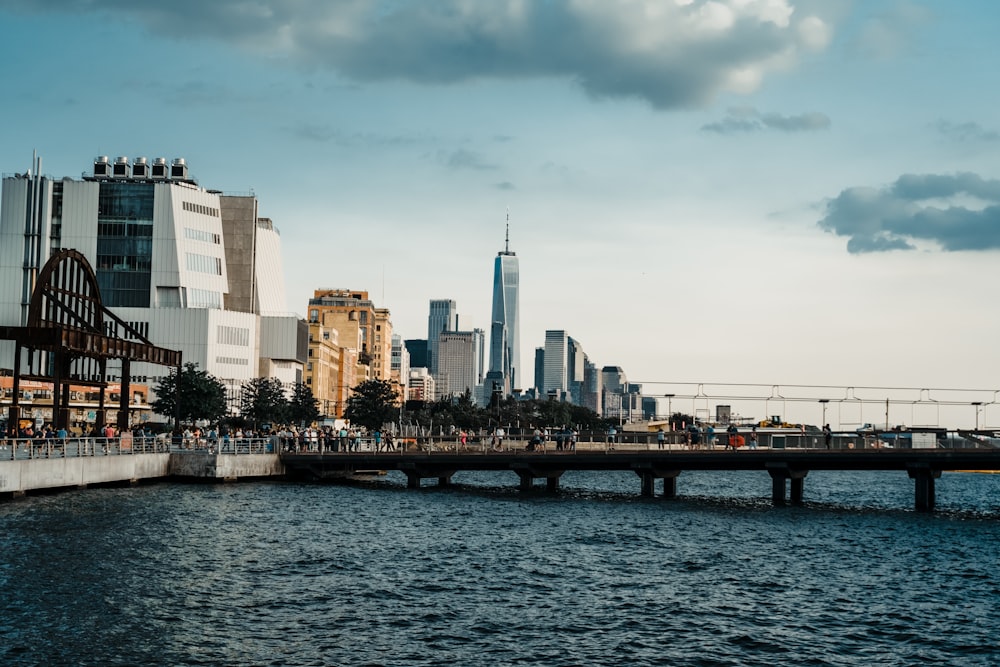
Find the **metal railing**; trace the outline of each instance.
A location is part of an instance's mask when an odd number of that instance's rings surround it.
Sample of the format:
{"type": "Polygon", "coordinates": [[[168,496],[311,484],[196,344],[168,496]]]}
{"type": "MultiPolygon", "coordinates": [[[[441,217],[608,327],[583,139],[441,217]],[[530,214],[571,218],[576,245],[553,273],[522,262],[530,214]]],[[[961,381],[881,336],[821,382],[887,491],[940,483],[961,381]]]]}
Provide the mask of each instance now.
{"type": "Polygon", "coordinates": [[[96,437],[82,436],[65,438],[0,438],[0,461],[108,456],[126,456],[140,454],[182,453],[225,454],[255,454],[276,453],[278,449],[277,437],[253,438],[227,438],[213,439],[178,436],[170,437],[155,436],[141,437],[96,437]]]}

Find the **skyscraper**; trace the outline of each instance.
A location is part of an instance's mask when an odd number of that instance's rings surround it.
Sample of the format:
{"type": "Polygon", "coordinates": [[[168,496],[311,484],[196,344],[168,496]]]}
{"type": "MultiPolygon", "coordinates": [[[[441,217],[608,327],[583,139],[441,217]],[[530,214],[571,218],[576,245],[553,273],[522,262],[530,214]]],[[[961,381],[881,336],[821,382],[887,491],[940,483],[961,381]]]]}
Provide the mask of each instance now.
{"type": "Polygon", "coordinates": [[[552,396],[559,400],[563,400],[567,389],[567,356],[568,336],[564,330],[546,330],[545,335],[544,364],[543,376],[542,397],[552,396]]]}
{"type": "Polygon", "coordinates": [[[457,330],[457,308],[455,300],[445,299],[430,300],[428,323],[427,349],[428,353],[428,368],[431,374],[436,377],[439,371],[439,364],[438,360],[439,354],[438,345],[439,337],[442,332],[457,330]]]}
{"type": "Polygon", "coordinates": [[[480,329],[469,331],[441,331],[438,344],[439,354],[437,363],[438,371],[435,377],[437,397],[460,395],[468,390],[472,395],[474,401],[478,402],[478,389],[483,383],[484,330],[480,329]]]}
{"type": "Polygon", "coordinates": [[[490,348],[490,364],[486,382],[488,391],[501,390],[504,396],[509,395],[511,391],[518,388],[520,359],[519,346],[519,325],[518,318],[519,280],[518,260],[515,253],[509,250],[509,215],[504,250],[497,253],[494,265],[493,297],[490,348]]]}

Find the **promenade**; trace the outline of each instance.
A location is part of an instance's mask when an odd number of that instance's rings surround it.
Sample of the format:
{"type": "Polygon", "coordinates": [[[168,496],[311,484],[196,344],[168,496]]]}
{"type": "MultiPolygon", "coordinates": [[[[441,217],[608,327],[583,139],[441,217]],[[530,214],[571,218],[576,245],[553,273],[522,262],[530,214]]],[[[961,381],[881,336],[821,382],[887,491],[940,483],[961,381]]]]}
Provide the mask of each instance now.
{"type": "Polygon", "coordinates": [[[693,448],[677,442],[666,442],[661,449],[655,441],[614,442],[585,442],[558,450],[551,441],[536,451],[529,451],[524,440],[505,441],[499,449],[484,442],[462,445],[450,438],[409,444],[406,449],[374,451],[367,441],[357,451],[335,451],[317,444],[274,437],[211,442],[169,441],[162,438],[122,438],[27,439],[0,439],[0,496],[19,496],[35,490],[132,483],[157,479],[186,479],[221,481],[269,477],[296,480],[336,481],[375,471],[397,471],[406,476],[408,489],[419,489],[427,479],[448,486],[456,473],[466,471],[512,472],[521,491],[534,490],[540,481],[547,491],[558,490],[560,477],[567,471],[624,471],[636,473],[642,496],[677,497],[679,476],[686,471],[758,471],[770,478],[773,503],[803,503],[806,478],[811,471],[899,471],[914,481],[914,507],[921,512],[935,509],[935,484],[945,470],[1000,470],[1000,450],[991,448],[961,448],[957,449],[765,447],[735,450],[718,445],[693,448]]]}

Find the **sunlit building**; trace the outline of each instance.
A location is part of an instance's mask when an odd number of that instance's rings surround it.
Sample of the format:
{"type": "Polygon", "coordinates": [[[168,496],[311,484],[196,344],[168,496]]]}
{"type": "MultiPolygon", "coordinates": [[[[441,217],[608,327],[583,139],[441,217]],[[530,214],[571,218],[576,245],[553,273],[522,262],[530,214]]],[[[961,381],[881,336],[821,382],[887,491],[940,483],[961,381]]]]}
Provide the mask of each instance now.
{"type": "MultiPolygon", "coordinates": [[[[73,247],[87,258],[94,269],[104,305],[159,347],[181,350],[184,362],[192,362],[230,386],[230,398],[238,397],[241,384],[262,374],[290,383],[301,380],[307,348],[307,325],[286,309],[279,234],[269,219],[258,217],[258,201],[253,194],[231,196],[200,187],[190,175],[184,159],[118,158],[113,162],[102,156],[93,161],[93,172],[78,180],[40,175],[41,161],[37,159],[32,171],[4,178],[0,206],[0,324],[23,327],[37,273],[54,251],[73,247]]],[[[135,380],[153,385],[166,371],[163,367],[133,363],[130,373],[135,380]]],[[[13,343],[0,342],[0,368],[13,364],[13,343]]]]}

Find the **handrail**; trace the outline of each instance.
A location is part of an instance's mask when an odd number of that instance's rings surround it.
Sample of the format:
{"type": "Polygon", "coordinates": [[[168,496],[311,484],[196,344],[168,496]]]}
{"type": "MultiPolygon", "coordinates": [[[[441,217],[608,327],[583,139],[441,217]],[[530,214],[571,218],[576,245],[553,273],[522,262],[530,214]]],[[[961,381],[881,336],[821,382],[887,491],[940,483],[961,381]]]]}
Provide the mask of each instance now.
{"type": "Polygon", "coordinates": [[[0,461],[72,458],[104,456],[126,456],[140,454],[186,453],[229,454],[233,455],[276,453],[278,445],[277,437],[231,438],[212,439],[177,436],[165,438],[161,436],[103,437],[76,436],[64,438],[18,438],[0,437],[0,461]]]}

